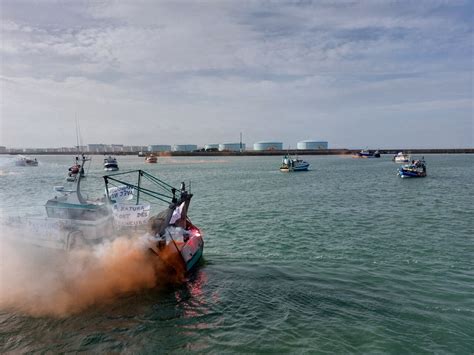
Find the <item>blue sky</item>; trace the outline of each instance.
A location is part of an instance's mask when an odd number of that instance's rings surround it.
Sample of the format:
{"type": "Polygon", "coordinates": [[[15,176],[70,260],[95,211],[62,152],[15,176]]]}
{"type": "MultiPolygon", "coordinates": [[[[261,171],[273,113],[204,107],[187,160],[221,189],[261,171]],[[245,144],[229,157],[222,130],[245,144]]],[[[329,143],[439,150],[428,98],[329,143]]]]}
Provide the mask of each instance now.
{"type": "Polygon", "coordinates": [[[1,0],[0,145],[12,147],[50,147],[75,145],[75,116],[80,123],[84,143],[120,143],[133,145],[237,142],[241,131],[247,145],[263,140],[282,141],[285,146],[296,146],[297,141],[308,139],[328,140],[331,148],[473,147],[473,1],[201,1],[17,1],[1,0]]]}

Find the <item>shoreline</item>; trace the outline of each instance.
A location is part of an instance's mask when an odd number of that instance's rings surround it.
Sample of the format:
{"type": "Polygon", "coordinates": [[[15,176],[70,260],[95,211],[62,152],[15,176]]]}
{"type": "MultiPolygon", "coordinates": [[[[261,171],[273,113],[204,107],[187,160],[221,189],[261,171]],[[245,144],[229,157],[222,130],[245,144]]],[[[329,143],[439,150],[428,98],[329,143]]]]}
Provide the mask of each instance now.
{"type": "MultiPolygon", "coordinates": [[[[206,151],[180,152],[153,152],[156,156],[279,156],[287,154],[294,155],[351,155],[362,150],[360,149],[344,149],[304,150],[290,149],[288,150],[247,151],[242,152],[230,151],[204,152],[206,151]]],[[[474,148],[452,148],[450,149],[379,149],[380,155],[394,155],[401,151],[405,153],[412,154],[474,154],[474,148]]],[[[33,152],[12,151],[14,152],[2,153],[5,155],[16,155],[20,154],[29,155],[77,155],[82,153],[76,152],[52,152],[37,150],[39,151],[33,152]]],[[[113,155],[117,156],[124,155],[133,155],[138,156],[138,151],[133,152],[85,152],[86,155],[113,155]]],[[[151,152],[145,152],[146,155],[151,154],[151,152]]]]}

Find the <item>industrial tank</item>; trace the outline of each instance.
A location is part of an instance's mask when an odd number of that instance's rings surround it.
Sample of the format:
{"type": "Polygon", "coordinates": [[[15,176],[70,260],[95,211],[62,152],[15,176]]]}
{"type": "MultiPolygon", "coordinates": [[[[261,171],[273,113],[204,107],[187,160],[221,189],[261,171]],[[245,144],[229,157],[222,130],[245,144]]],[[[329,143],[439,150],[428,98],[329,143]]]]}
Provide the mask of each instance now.
{"type": "Polygon", "coordinates": [[[329,142],[325,141],[306,140],[297,143],[297,149],[300,150],[313,150],[324,149],[328,149],[328,143],[329,142]]]}
{"type": "Polygon", "coordinates": [[[178,145],[173,145],[172,150],[172,151],[177,152],[188,152],[192,151],[197,150],[197,145],[191,144],[182,144],[178,145]]]}
{"type": "Polygon", "coordinates": [[[283,143],[281,142],[272,142],[264,141],[262,142],[258,142],[254,143],[254,150],[256,151],[275,150],[282,150],[283,148],[283,143]]]}
{"type": "Polygon", "coordinates": [[[242,144],[242,150],[245,150],[245,143],[226,143],[222,144],[219,144],[219,151],[240,151],[242,144]]]}

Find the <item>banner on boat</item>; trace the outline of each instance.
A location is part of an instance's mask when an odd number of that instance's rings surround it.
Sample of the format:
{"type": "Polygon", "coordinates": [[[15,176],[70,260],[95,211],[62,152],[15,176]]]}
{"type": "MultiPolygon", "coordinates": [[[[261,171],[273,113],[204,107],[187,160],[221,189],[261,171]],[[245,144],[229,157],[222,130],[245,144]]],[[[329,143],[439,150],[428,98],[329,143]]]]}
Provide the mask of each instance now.
{"type": "Polygon", "coordinates": [[[117,203],[113,205],[113,214],[115,223],[120,226],[135,226],[142,225],[147,223],[150,216],[151,209],[151,205],[130,205],[117,203]]]}
{"type": "Polygon", "coordinates": [[[174,210],[170,221],[169,223],[172,224],[174,223],[181,218],[182,211],[184,207],[185,203],[183,202],[181,205],[174,210]]]}
{"type": "Polygon", "coordinates": [[[121,201],[131,200],[133,197],[134,190],[132,187],[123,185],[122,186],[114,187],[109,188],[109,196],[111,200],[120,202],[121,201]]]}

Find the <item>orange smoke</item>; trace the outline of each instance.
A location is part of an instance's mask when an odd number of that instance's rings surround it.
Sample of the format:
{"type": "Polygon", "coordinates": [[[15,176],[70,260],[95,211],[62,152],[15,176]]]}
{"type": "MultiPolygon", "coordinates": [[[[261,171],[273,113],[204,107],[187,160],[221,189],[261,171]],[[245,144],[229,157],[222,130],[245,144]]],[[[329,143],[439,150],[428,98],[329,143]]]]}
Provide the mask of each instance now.
{"type": "Polygon", "coordinates": [[[75,313],[95,304],[109,302],[121,294],[129,293],[177,282],[184,281],[184,267],[173,246],[167,247],[159,258],[148,250],[137,237],[121,237],[93,248],[74,251],[68,253],[47,251],[39,248],[35,250],[20,248],[1,240],[0,287],[0,309],[14,310],[34,316],[52,315],[60,317],[75,313]]]}

